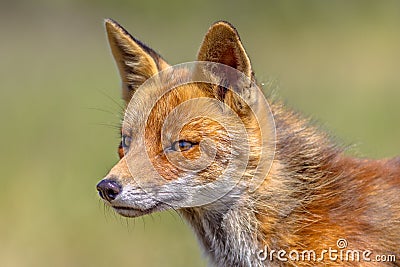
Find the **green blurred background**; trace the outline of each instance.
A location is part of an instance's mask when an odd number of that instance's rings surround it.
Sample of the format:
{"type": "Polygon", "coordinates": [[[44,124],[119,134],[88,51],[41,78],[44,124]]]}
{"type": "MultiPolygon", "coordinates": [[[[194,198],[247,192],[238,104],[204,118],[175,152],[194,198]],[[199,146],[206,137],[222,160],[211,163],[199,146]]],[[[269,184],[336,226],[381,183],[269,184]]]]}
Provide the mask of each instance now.
{"type": "Polygon", "coordinates": [[[194,60],[198,47],[209,25],[217,20],[228,20],[236,26],[251,58],[258,78],[296,109],[314,117],[323,127],[336,135],[339,141],[346,145],[356,144],[351,149],[353,154],[372,157],[389,157],[400,153],[400,1],[394,1],[169,1],[116,1],[40,0],[36,1],[0,1],[0,56],[1,178],[0,191],[0,266],[206,266],[194,236],[179,216],[167,212],[133,220],[122,219],[104,208],[96,193],[95,185],[117,160],[116,147],[119,141],[117,126],[121,117],[119,78],[105,38],[103,19],[109,16],[120,22],[135,36],[157,50],[172,64],[194,60]]]}

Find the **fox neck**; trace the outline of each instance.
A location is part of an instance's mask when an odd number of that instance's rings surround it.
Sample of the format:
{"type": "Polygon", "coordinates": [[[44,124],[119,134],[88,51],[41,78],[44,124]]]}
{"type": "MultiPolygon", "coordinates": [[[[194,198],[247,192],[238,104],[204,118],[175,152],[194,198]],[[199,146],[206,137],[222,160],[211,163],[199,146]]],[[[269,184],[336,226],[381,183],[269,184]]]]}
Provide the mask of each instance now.
{"type": "Polygon", "coordinates": [[[200,244],[202,245],[203,251],[209,258],[213,266],[255,266],[256,259],[254,256],[257,248],[256,219],[254,213],[247,208],[237,203],[228,203],[224,202],[225,206],[219,210],[199,208],[191,208],[180,211],[191,226],[196,234],[200,244]]]}

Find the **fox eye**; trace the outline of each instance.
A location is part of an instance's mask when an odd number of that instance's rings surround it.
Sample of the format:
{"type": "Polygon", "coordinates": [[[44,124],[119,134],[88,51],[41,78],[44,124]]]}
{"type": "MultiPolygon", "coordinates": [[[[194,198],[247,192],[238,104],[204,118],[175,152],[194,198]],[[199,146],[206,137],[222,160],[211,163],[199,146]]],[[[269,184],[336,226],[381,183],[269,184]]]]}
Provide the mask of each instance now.
{"type": "Polygon", "coordinates": [[[123,135],[122,137],[121,146],[124,148],[128,148],[130,145],[132,140],[130,139],[132,138],[126,135],[123,135]]]}
{"type": "Polygon", "coordinates": [[[197,143],[193,143],[189,141],[184,140],[174,141],[171,147],[172,150],[175,151],[186,151],[192,148],[197,143]]]}

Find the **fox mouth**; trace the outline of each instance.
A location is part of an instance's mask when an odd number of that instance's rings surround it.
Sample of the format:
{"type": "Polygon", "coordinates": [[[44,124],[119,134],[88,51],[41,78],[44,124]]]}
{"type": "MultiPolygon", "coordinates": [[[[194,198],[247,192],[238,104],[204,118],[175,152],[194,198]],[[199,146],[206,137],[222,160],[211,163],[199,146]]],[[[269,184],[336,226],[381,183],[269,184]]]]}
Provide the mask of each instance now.
{"type": "Polygon", "coordinates": [[[148,208],[138,208],[123,206],[112,206],[113,209],[120,215],[126,217],[137,217],[149,214],[157,211],[161,211],[166,209],[165,205],[163,205],[160,203],[148,208]]]}

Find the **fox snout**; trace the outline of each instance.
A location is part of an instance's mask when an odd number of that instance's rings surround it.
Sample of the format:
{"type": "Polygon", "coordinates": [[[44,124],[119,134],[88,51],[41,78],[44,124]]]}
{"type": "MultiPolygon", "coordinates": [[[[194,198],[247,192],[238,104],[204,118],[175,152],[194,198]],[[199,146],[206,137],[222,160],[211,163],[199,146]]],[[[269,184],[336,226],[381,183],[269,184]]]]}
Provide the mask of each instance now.
{"type": "Polygon", "coordinates": [[[184,194],[171,194],[171,188],[159,186],[155,183],[155,174],[142,165],[136,164],[140,159],[140,155],[138,158],[134,157],[137,152],[123,157],[96,186],[99,196],[104,200],[105,204],[111,207],[114,211],[123,216],[128,217],[136,217],[155,212],[171,208],[171,204],[175,204],[181,200],[180,197],[184,194]],[[134,163],[129,168],[126,158],[130,159],[129,161],[134,163]],[[139,179],[139,177],[144,177],[144,179],[139,179]]]}
{"type": "Polygon", "coordinates": [[[122,186],[117,182],[113,180],[107,179],[103,179],[98,183],[96,187],[98,191],[100,197],[106,201],[111,202],[116,199],[116,198],[120,193],[122,190],[122,186]]]}

